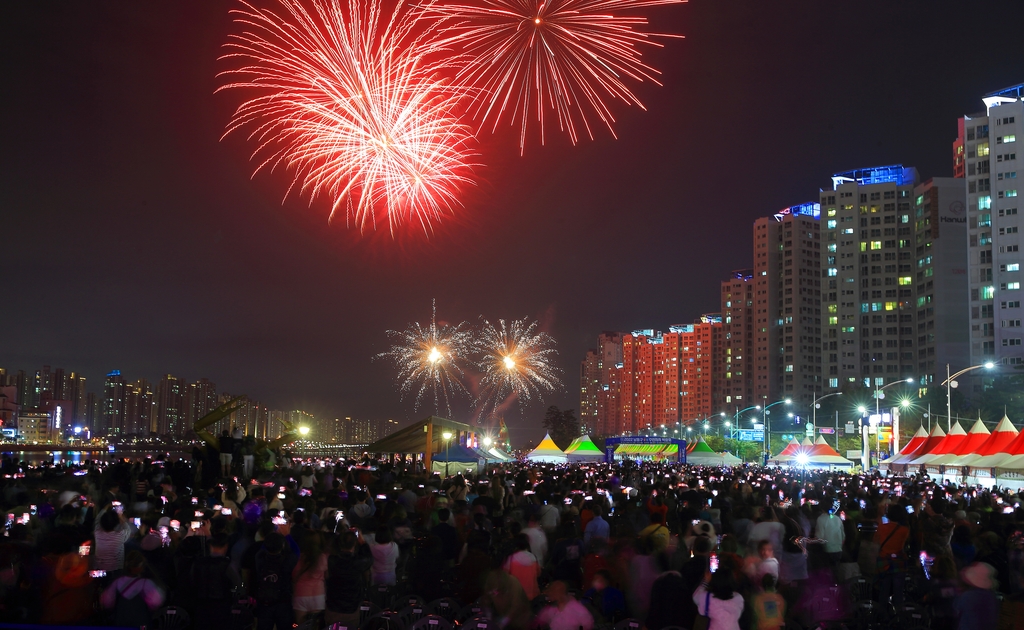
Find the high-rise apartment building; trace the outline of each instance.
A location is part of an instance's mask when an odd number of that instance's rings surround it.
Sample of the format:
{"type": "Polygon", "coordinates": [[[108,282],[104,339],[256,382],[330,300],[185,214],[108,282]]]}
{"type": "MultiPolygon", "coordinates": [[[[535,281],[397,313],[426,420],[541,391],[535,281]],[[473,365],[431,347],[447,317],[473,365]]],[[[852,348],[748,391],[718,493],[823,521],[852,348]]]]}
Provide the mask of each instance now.
{"type": "Polygon", "coordinates": [[[784,209],[772,216],[757,220],[754,225],[753,399],[748,405],[767,404],[790,397],[798,404],[809,405],[822,388],[821,339],[821,257],[820,204],[806,203],[784,209]]]}
{"type": "Polygon", "coordinates": [[[970,365],[996,361],[1012,365],[1024,364],[1024,336],[1021,282],[1021,236],[1024,226],[1019,213],[1018,196],[1024,189],[1023,151],[1017,151],[1017,137],[1024,139],[1024,84],[987,94],[983,99],[985,111],[962,118],[960,126],[961,133],[953,147],[962,146],[966,164],[964,171],[967,213],[970,316],[970,365]]]}
{"type": "MultiPolygon", "coordinates": [[[[721,314],[703,315],[695,324],[670,327],[670,334],[677,336],[679,374],[678,379],[678,389],[673,392],[666,391],[666,409],[662,424],[668,426],[678,423],[690,424],[699,418],[705,418],[720,410],[722,402],[716,394],[722,390],[724,379],[723,328],[721,314]],[[674,393],[678,400],[678,411],[673,418],[668,399],[674,393]]],[[[666,357],[666,362],[661,367],[662,372],[668,372],[674,363],[668,362],[676,358],[669,353],[666,357]]],[[[667,377],[664,382],[672,382],[667,377]]]]}
{"type": "Polygon", "coordinates": [[[124,424],[126,383],[119,370],[114,370],[106,375],[104,386],[103,412],[100,427],[94,429],[94,433],[99,435],[108,434],[120,434],[124,432],[124,424]]]}
{"type": "Polygon", "coordinates": [[[726,410],[759,404],[754,399],[754,285],[752,269],[733,271],[732,277],[721,284],[721,305],[723,324],[723,338],[722,345],[724,374],[721,395],[721,406],[726,410]]]}
{"type": "Polygon", "coordinates": [[[600,357],[597,350],[591,349],[586,354],[580,366],[580,398],[579,417],[581,426],[584,427],[584,432],[593,431],[598,424],[598,400],[600,385],[600,357]]]}
{"type": "Polygon", "coordinates": [[[71,372],[67,379],[66,396],[73,404],[73,423],[78,426],[87,426],[88,422],[86,415],[86,400],[88,393],[86,389],[86,378],[79,373],[71,372]]]}
{"type": "Polygon", "coordinates": [[[590,432],[600,435],[614,435],[616,430],[619,406],[618,373],[621,369],[623,358],[622,333],[609,331],[604,331],[598,337],[596,349],[589,350],[581,366],[581,390],[580,417],[581,423],[590,432]]]}
{"type": "Polygon", "coordinates": [[[140,379],[134,383],[125,386],[125,393],[124,432],[128,434],[147,436],[154,430],[153,413],[155,402],[153,390],[149,382],[145,379],[140,379]]]}
{"type": "Polygon", "coordinates": [[[968,279],[968,242],[965,198],[966,190],[962,179],[948,178],[934,178],[915,187],[913,209],[915,242],[913,275],[901,272],[898,282],[901,292],[913,284],[915,344],[913,348],[902,347],[899,351],[904,355],[909,352],[917,362],[916,381],[922,389],[943,382],[947,363],[954,371],[970,365],[970,315],[968,279]]]}
{"type": "Polygon", "coordinates": [[[609,380],[619,391],[619,416],[607,424],[606,434],[633,433],[648,429],[689,424],[716,411],[720,403],[715,396],[724,384],[723,337],[722,321],[720,314],[704,315],[694,324],[673,326],[664,334],[650,329],[635,331],[622,337],[622,366],[613,371],[609,380]]]}
{"type": "Polygon", "coordinates": [[[32,399],[32,407],[38,407],[44,401],[53,398],[53,374],[49,365],[45,365],[42,369],[35,372],[32,399]]]}
{"type": "Polygon", "coordinates": [[[195,422],[214,410],[219,404],[215,384],[206,378],[201,378],[197,381],[189,384],[185,387],[183,407],[184,417],[182,431],[187,432],[194,426],[195,422]]]}
{"type": "Polygon", "coordinates": [[[187,385],[184,381],[170,374],[165,374],[157,385],[155,403],[155,418],[156,432],[161,435],[167,435],[179,437],[185,434],[186,428],[184,424],[184,391],[187,385]]]}
{"type": "Polygon", "coordinates": [[[660,332],[657,336],[653,330],[636,330],[624,336],[622,342],[623,356],[620,386],[620,417],[617,422],[617,433],[635,432],[652,426],[652,379],[653,349],[647,339],[660,339],[660,332]]]}
{"type": "Polygon", "coordinates": [[[826,371],[825,390],[839,390],[848,383],[858,383],[870,388],[917,374],[914,283],[916,248],[913,220],[914,187],[918,177],[915,169],[894,165],[834,174],[832,189],[820,193],[825,222],[821,266],[822,298],[822,352],[826,371]]]}
{"type": "Polygon", "coordinates": [[[102,424],[104,408],[103,401],[99,399],[95,393],[90,392],[86,394],[84,414],[82,418],[82,426],[90,429],[93,434],[97,433],[102,424]]]}

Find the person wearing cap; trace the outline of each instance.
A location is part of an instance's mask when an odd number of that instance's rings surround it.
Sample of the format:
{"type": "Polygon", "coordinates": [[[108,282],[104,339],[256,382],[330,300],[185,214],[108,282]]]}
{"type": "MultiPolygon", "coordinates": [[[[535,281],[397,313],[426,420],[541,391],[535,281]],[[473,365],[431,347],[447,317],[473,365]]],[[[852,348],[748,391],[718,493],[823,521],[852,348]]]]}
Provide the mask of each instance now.
{"type": "Polygon", "coordinates": [[[993,590],[998,586],[995,577],[995,570],[991,565],[980,562],[975,562],[962,570],[960,574],[961,581],[967,588],[953,599],[953,607],[959,618],[957,630],[987,630],[997,627],[999,615],[1000,602],[993,590]]]}

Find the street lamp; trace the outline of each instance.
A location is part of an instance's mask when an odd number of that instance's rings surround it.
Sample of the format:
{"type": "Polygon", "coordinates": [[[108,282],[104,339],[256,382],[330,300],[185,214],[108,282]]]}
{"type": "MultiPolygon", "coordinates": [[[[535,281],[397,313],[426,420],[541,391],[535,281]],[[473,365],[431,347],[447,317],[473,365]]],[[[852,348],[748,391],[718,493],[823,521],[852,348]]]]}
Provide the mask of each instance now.
{"type": "Polygon", "coordinates": [[[993,369],[996,365],[992,362],[986,362],[986,363],[973,366],[963,369],[951,375],[950,374],[950,366],[947,362],[947,379],[939,385],[946,385],[947,393],[947,433],[951,426],[951,388],[957,388],[957,383],[953,379],[967,372],[980,368],[993,369]]]}
{"type": "Polygon", "coordinates": [[[755,409],[760,410],[762,406],[758,405],[749,406],[743,409],[739,409],[737,404],[737,409],[733,416],[733,421],[738,430],[741,426],[740,415],[745,412],[751,410],[755,409]]]}
{"type": "Polygon", "coordinates": [[[299,434],[305,438],[309,433],[311,429],[307,426],[302,426],[300,427],[299,428],[299,434]]]}
{"type": "MultiPolygon", "coordinates": [[[[914,378],[906,378],[906,379],[893,382],[879,388],[877,379],[874,396],[875,398],[876,415],[878,418],[878,423],[881,424],[881,416],[879,408],[880,403],[880,399],[884,398],[883,390],[895,386],[902,384],[913,384],[914,378]]],[[[876,450],[880,451],[880,435],[876,427],[876,450]]],[[[867,447],[867,429],[862,429],[864,441],[863,446],[867,447]]],[[[868,461],[870,465],[870,457],[868,461]]]]}
{"type": "Polygon", "coordinates": [[[450,431],[444,431],[442,435],[446,442],[446,449],[445,472],[445,477],[448,478],[449,468],[449,456],[450,440],[453,435],[450,431]]]}
{"type": "Polygon", "coordinates": [[[769,411],[770,407],[781,404],[791,404],[793,399],[787,398],[765,405],[762,410],[763,416],[763,423],[765,432],[764,437],[764,465],[767,466],[770,448],[770,436],[771,430],[768,421],[769,411]]]}
{"type": "MultiPolygon", "coordinates": [[[[842,395],[842,392],[833,392],[835,393],[826,394],[815,399],[812,403],[812,424],[815,428],[817,427],[816,416],[816,411],[820,406],[820,401],[829,397],[842,395]]],[[[838,411],[836,417],[836,446],[837,452],[839,447],[838,436],[838,411]]]]}
{"type": "Polygon", "coordinates": [[[484,438],[483,442],[485,447],[489,449],[493,442],[493,441],[489,436],[484,438]]]}

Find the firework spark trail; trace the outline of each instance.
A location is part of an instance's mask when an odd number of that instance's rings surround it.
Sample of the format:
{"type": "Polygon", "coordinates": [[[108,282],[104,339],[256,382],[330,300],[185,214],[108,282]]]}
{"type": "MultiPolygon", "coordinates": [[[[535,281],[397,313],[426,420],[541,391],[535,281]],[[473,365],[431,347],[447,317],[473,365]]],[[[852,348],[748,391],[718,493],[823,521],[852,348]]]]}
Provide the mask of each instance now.
{"type": "Polygon", "coordinates": [[[473,333],[465,323],[437,326],[436,321],[436,306],[429,326],[422,326],[416,321],[403,331],[388,331],[388,335],[398,340],[389,351],[379,354],[378,358],[393,360],[398,369],[397,381],[403,398],[415,391],[415,408],[419,407],[428,392],[432,392],[434,400],[434,413],[439,414],[442,399],[449,418],[452,414],[451,401],[455,396],[469,394],[462,382],[465,375],[464,368],[474,347],[473,333]]]}
{"type": "Polygon", "coordinates": [[[507,324],[504,320],[499,320],[497,326],[484,319],[476,345],[478,356],[477,367],[483,374],[480,382],[481,392],[478,400],[481,416],[490,408],[492,412],[514,395],[522,405],[536,396],[542,399],[544,393],[551,393],[561,386],[557,369],[549,363],[557,353],[553,338],[545,333],[536,333],[537,323],[523,320],[514,320],[507,324]]]}
{"type": "Polygon", "coordinates": [[[466,89],[442,78],[452,62],[431,24],[417,25],[416,14],[400,2],[388,17],[378,0],[316,0],[310,12],[297,0],[278,0],[285,10],[279,15],[243,2],[244,8],[231,11],[242,32],[231,35],[222,59],[240,64],[219,74],[228,81],[217,90],[244,89],[259,93],[238,106],[224,136],[243,130],[257,145],[252,156],[258,163],[255,171],[283,167],[294,172],[288,192],[297,187],[312,200],[322,195],[332,198],[331,218],[340,210],[362,230],[386,221],[393,236],[398,226],[416,222],[428,235],[436,222],[459,207],[458,193],[471,181],[473,130],[459,121],[456,111],[465,105],[466,89]]]}
{"type": "Polygon", "coordinates": [[[467,62],[460,68],[458,79],[477,88],[472,113],[483,127],[491,120],[493,132],[507,114],[510,125],[520,122],[520,150],[524,151],[531,108],[544,144],[544,113],[547,108],[555,111],[560,129],[576,144],[579,138],[578,125],[593,139],[589,115],[596,115],[615,137],[613,115],[606,98],[645,108],[624,80],[660,82],[655,77],[661,73],[641,61],[640,45],[662,46],[652,38],[677,37],[673,35],[643,32],[646,17],[621,15],[626,12],[655,6],[687,2],[683,0],[479,0],[478,4],[429,3],[419,10],[423,15],[440,19],[448,36],[441,44],[453,46],[467,62]]]}

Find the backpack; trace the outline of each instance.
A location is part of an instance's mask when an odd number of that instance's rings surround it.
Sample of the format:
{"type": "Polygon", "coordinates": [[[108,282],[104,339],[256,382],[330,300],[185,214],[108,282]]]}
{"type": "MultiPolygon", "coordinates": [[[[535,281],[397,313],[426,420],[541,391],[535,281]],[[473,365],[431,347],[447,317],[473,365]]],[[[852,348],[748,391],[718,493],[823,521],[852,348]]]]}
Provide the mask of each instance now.
{"type": "Polygon", "coordinates": [[[270,605],[278,603],[287,597],[287,574],[279,557],[275,557],[267,554],[257,569],[256,589],[255,596],[258,603],[264,605],[270,605]]]}
{"type": "Polygon", "coordinates": [[[231,561],[226,557],[219,557],[203,557],[195,559],[190,573],[197,598],[201,600],[227,600],[231,595],[231,591],[226,574],[231,561]]]}

